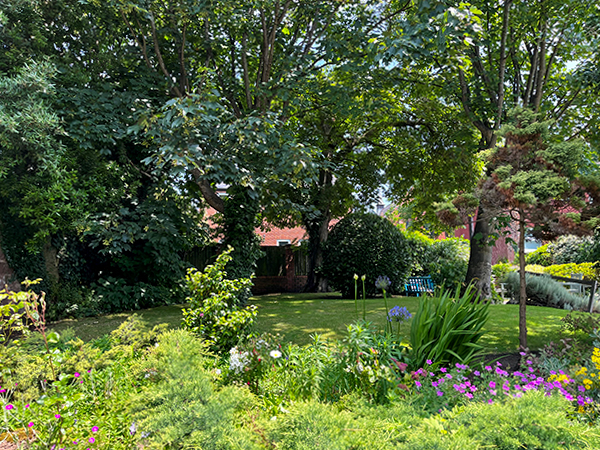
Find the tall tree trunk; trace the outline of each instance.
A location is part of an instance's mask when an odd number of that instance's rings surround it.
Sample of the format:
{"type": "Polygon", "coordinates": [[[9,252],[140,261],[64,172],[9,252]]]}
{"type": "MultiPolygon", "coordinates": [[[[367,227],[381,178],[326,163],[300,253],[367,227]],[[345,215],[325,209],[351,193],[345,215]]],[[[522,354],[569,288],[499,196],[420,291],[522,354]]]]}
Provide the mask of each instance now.
{"type": "Polygon", "coordinates": [[[480,206],[478,209],[474,232],[470,240],[470,254],[468,268],[466,278],[466,284],[473,283],[479,293],[481,298],[489,298],[491,294],[491,274],[492,248],[489,244],[489,236],[492,230],[489,220],[485,213],[484,209],[480,206]]]}
{"type": "Polygon", "coordinates": [[[329,229],[329,224],[331,216],[330,211],[326,210],[319,218],[319,220],[307,221],[305,224],[309,237],[309,254],[307,268],[307,281],[303,289],[304,292],[326,292],[328,288],[327,280],[317,273],[317,269],[321,266],[323,258],[323,246],[328,237],[329,229]]]}
{"type": "Polygon", "coordinates": [[[48,275],[50,283],[58,283],[59,281],[58,253],[58,250],[52,245],[50,236],[48,237],[42,249],[42,253],[45,263],[45,268],[48,275]]]}
{"type": "Polygon", "coordinates": [[[527,347],[527,333],[526,310],[526,303],[527,297],[526,288],[525,265],[525,228],[524,215],[522,209],[519,212],[519,269],[520,281],[519,304],[519,341],[521,350],[525,350],[527,347]]]}

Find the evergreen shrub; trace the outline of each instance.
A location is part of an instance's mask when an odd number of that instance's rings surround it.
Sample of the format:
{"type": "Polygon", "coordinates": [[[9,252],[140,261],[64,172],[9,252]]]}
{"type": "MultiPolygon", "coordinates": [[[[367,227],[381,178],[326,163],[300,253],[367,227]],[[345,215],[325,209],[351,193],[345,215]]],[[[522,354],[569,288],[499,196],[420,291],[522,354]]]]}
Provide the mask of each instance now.
{"type": "MultiPolygon", "coordinates": [[[[407,241],[403,234],[388,220],[371,213],[353,213],[338,222],[332,230],[327,241],[324,246],[321,272],[328,280],[333,288],[340,291],[345,298],[352,298],[354,294],[354,274],[366,276],[365,289],[367,296],[373,296],[379,291],[374,284],[378,276],[387,276],[391,283],[388,289],[389,293],[399,293],[403,288],[404,284],[410,273],[412,261],[407,241]]],[[[362,289],[361,282],[358,287],[362,289]]]]}
{"type": "Polygon", "coordinates": [[[430,275],[436,286],[444,285],[447,287],[452,287],[458,284],[464,283],[467,273],[470,248],[470,244],[468,240],[461,238],[449,238],[441,240],[435,240],[428,250],[424,264],[425,274],[430,275]]]}
{"type": "MultiPolygon", "coordinates": [[[[583,310],[587,307],[588,299],[574,294],[570,292],[560,283],[545,275],[536,275],[526,274],[526,282],[527,302],[534,305],[543,306],[549,306],[571,310],[583,310]]],[[[518,299],[520,290],[520,277],[518,272],[510,272],[507,277],[506,280],[510,294],[513,299],[518,299]]]]}

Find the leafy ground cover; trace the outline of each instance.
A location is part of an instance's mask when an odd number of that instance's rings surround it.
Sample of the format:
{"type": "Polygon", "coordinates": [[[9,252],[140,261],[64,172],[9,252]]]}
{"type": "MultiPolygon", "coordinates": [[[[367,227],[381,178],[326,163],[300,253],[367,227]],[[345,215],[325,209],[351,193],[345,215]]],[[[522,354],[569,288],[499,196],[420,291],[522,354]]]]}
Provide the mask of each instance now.
{"type": "MultiPolygon", "coordinates": [[[[303,294],[282,294],[251,297],[250,302],[256,305],[259,312],[254,329],[259,333],[280,333],[285,340],[301,345],[311,343],[311,335],[318,334],[327,339],[340,339],[345,335],[347,325],[357,319],[355,300],[342,299],[337,293],[323,294],[305,293],[303,294]]],[[[480,342],[489,353],[514,352],[518,345],[518,305],[490,305],[490,318],[480,342]]],[[[528,318],[529,344],[532,350],[541,348],[546,342],[559,340],[560,321],[568,312],[554,308],[536,307],[528,307],[528,318]]],[[[132,312],[72,320],[66,320],[55,323],[50,327],[59,332],[68,328],[73,328],[76,335],[85,341],[97,338],[114,330],[130,316],[132,312]]],[[[181,325],[183,304],[148,309],[136,312],[147,322],[152,325],[167,323],[172,329],[181,325]]],[[[385,306],[382,298],[366,299],[366,319],[383,327],[385,315],[385,306]]],[[[394,297],[388,300],[388,307],[405,306],[412,314],[416,312],[419,299],[415,297],[394,297]]],[[[401,324],[400,333],[408,337],[410,330],[410,321],[401,324]]],[[[362,318],[362,301],[358,301],[359,314],[362,318]]]]}

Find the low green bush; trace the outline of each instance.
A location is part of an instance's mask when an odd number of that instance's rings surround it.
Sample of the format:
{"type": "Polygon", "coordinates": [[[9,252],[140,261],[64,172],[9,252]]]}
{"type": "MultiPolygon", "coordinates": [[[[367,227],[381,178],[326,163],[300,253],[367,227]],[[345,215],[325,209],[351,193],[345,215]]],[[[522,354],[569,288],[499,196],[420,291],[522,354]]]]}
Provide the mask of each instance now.
{"type": "MultiPolygon", "coordinates": [[[[372,296],[380,292],[374,284],[378,276],[387,276],[391,283],[388,289],[389,294],[398,293],[403,289],[406,280],[410,273],[412,260],[406,238],[390,221],[374,214],[353,213],[347,216],[334,226],[324,247],[323,256],[322,274],[328,279],[334,289],[339,290],[345,298],[354,298],[354,275],[366,275],[365,289],[367,296],[372,296]]],[[[358,286],[362,293],[362,283],[358,286]]]]}
{"type": "Polygon", "coordinates": [[[253,441],[249,430],[236,427],[236,414],[244,409],[250,409],[254,403],[248,390],[230,386],[216,391],[210,377],[206,370],[208,353],[206,345],[189,332],[184,330],[174,330],[161,335],[158,341],[158,346],[151,349],[146,359],[142,360],[136,368],[139,382],[144,384],[142,390],[131,399],[131,409],[137,431],[146,435],[151,448],[166,448],[170,449],[199,448],[205,450],[250,449],[259,448],[253,441]]]}
{"type": "Polygon", "coordinates": [[[413,318],[410,335],[411,349],[410,356],[411,366],[414,370],[425,366],[427,361],[432,361],[436,364],[447,364],[455,361],[466,364],[484,348],[477,343],[484,333],[482,329],[488,318],[488,303],[482,300],[476,295],[473,288],[469,286],[461,296],[459,285],[454,291],[440,289],[431,297],[425,297],[421,299],[417,312],[413,318]]]}
{"type": "Polygon", "coordinates": [[[525,258],[526,264],[535,265],[545,266],[549,266],[553,264],[553,257],[549,249],[550,244],[546,244],[539,247],[530,253],[526,253],[525,258]]]}
{"type": "MultiPolygon", "coordinates": [[[[576,295],[570,292],[559,282],[546,275],[538,275],[526,274],[526,284],[527,302],[534,305],[543,306],[548,306],[565,309],[574,310],[584,310],[588,304],[589,299],[576,295]]],[[[518,272],[512,272],[507,275],[506,281],[511,296],[515,301],[519,299],[520,285],[520,277],[518,272]]]]}

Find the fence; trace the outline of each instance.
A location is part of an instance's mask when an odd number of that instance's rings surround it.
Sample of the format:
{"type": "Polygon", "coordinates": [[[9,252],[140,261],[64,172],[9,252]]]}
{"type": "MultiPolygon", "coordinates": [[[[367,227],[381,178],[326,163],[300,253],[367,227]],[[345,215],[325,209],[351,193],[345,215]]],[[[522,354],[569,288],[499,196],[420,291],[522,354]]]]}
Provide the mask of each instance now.
{"type": "MultiPolygon", "coordinates": [[[[257,262],[255,274],[253,293],[257,295],[261,294],[285,292],[297,292],[301,290],[306,282],[308,259],[307,252],[303,248],[288,246],[265,246],[260,249],[265,253],[257,262]]],[[[203,270],[208,265],[215,261],[219,251],[218,245],[209,247],[197,248],[185,254],[184,259],[199,270],[203,270]]]]}

